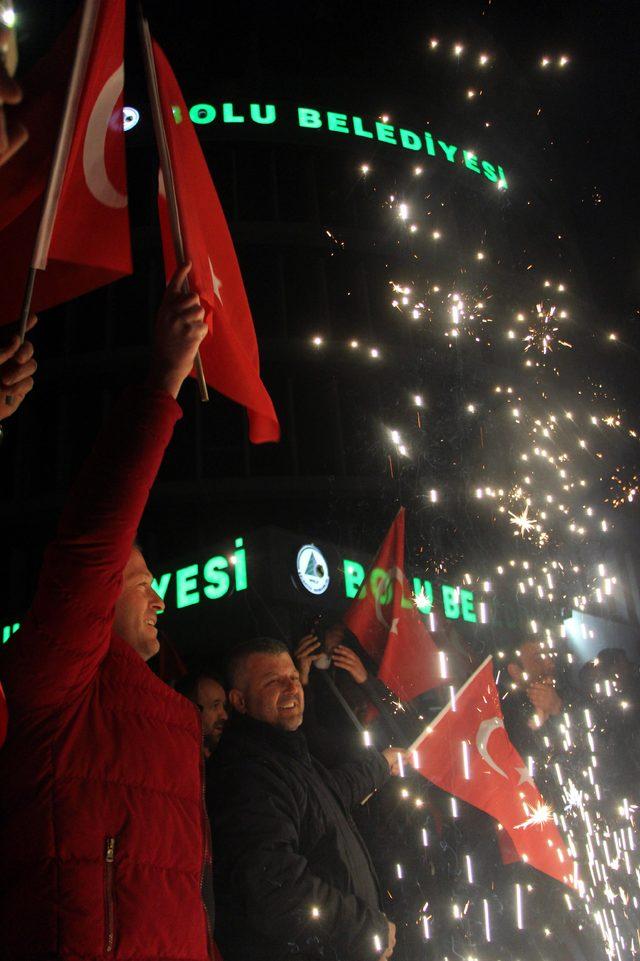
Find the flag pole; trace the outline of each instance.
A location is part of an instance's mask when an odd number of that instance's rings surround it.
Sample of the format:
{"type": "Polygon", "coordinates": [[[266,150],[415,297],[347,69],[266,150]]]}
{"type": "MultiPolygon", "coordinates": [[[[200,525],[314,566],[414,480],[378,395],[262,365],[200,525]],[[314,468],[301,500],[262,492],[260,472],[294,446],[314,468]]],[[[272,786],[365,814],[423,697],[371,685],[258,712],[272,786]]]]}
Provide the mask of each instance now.
{"type": "MultiPolygon", "coordinates": [[[[145,18],[140,3],[137,8],[147,84],[152,113],[153,123],[168,207],[175,253],[178,264],[183,264],[187,258],[185,252],[171,160],[162,115],[157,77],[148,22],[145,18]]],[[[209,398],[200,352],[197,351],[194,363],[201,401],[206,402],[209,398]]],[[[189,279],[184,279],[183,292],[190,292],[189,279]]]]}
{"type": "MultiPolygon", "coordinates": [[[[44,196],[44,200],[25,286],[18,330],[20,342],[24,342],[32,301],[37,271],[46,269],[52,234],[58,207],[77,115],[81,89],[85,78],[99,11],[101,0],[85,0],[78,36],[74,61],[65,100],[60,126],[44,196]]],[[[7,394],[5,402],[12,407],[13,397],[7,394]]]]}
{"type": "Polygon", "coordinates": [[[85,0],[78,36],[75,56],[66,96],[61,122],[46,189],[26,285],[19,325],[20,341],[24,341],[37,271],[46,269],[51,239],[77,116],[81,90],[84,82],[96,27],[101,0],[85,0]]]}

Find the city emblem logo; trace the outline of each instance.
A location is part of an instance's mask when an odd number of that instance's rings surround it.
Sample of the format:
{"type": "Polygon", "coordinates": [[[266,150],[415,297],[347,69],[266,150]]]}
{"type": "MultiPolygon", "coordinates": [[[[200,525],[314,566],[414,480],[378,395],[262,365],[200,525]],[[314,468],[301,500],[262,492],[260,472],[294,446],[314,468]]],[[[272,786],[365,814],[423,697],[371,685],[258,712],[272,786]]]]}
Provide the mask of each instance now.
{"type": "Polygon", "coordinates": [[[317,595],[324,593],[328,588],[330,581],[330,576],[326,560],[320,550],[312,544],[307,544],[300,548],[297,555],[296,567],[298,576],[303,586],[311,593],[317,595]]]}

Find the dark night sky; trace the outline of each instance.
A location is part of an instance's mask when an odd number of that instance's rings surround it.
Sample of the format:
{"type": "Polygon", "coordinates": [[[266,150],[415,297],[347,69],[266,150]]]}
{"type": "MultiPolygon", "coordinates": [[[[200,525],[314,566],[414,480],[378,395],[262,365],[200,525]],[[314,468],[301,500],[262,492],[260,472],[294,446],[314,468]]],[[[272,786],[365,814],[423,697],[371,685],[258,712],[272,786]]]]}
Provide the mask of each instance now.
{"type": "MultiPolygon", "coordinates": [[[[324,0],[308,5],[278,0],[264,6],[242,0],[226,5],[208,0],[147,0],[145,7],[155,33],[171,58],[187,98],[212,89],[220,77],[222,92],[231,81],[281,95],[292,82],[300,92],[308,82],[335,90],[341,81],[369,89],[380,110],[404,110],[408,102],[428,115],[436,102],[471,130],[487,117],[512,140],[527,140],[529,157],[539,158],[541,171],[551,164],[557,172],[569,231],[574,234],[593,286],[594,306],[608,326],[622,327],[635,343],[640,322],[640,254],[635,212],[637,132],[640,112],[637,81],[640,5],[632,2],[534,2],[526,4],[496,0],[469,2],[429,3],[406,0],[393,4],[352,0],[347,3],[324,0]],[[539,60],[544,55],[570,57],[567,67],[540,69],[539,60]],[[481,75],[474,62],[483,49],[493,55],[494,65],[481,75]],[[484,96],[465,103],[464,89],[482,84],[484,96]],[[457,64],[450,51],[456,40],[467,46],[457,64]],[[442,43],[435,54],[428,50],[429,37],[438,37],[442,43]]],[[[22,67],[26,67],[76,5],[70,0],[56,0],[44,9],[33,0],[25,0],[16,6],[22,17],[22,67]]]]}
{"type": "Polygon", "coordinates": [[[381,110],[403,106],[403,101],[419,99],[428,115],[437,87],[461,101],[445,105],[472,124],[484,113],[494,122],[539,138],[541,166],[553,155],[563,196],[574,222],[567,227],[575,232],[592,282],[598,310],[613,324],[639,316],[640,250],[632,197],[637,179],[636,160],[639,105],[637,74],[640,4],[630,3],[533,2],[529,4],[492,0],[478,2],[428,3],[405,0],[396,4],[319,2],[308,7],[275,1],[257,15],[252,4],[236,3],[223,14],[218,4],[192,2],[146,5],[161,41],[173,52],[177,68],[194,76],[194,93],[201,76],[251,76],[253,45],[247,42],[248,23],[257,31],[263,68],[256,77],[267,84],[280,74],[292,77],[354,78],[387,95],[390,102],[378,104],[381,110]],[[496,64],[486,75],[484,101],[464,102],[464,90],[481,79],[473,60],[482,49],[494,54],[496,64]],[[539,68],[541,56],[571,57],[566,68],[539,68]],[[455,66],[449,50],[456,40],[466,45],[467,52],[455,66]],[[435,56],[428,51],[428,38],[439,37],[442,45],[435,56]],[[194,62],[194,32],[201,36],[196,49],[203,55],[194,62]]]}

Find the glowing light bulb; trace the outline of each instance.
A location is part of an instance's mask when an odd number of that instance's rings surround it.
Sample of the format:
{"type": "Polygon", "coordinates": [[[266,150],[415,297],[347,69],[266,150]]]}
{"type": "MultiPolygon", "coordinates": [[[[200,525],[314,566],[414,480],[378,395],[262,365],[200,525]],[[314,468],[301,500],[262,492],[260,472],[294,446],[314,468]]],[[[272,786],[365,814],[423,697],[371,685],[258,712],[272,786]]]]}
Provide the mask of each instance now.
{"type": "Polygon", "coordinates": [[[436,49],[439,45],[439,40],[435,38],[431,38],[429,42],[430,49],[436,49]]]}
{"type": "Polygon", "coordinates": [[[322,337],[318,336],[314,336],[312,340],[313,345],[317,347],[321,346],[323,344],[323,340],[322,337]]]}
{"type": "Polygon", "coordinates": [[[456,44],[453,49],[455,56],[460,56],[464,51],[464,46],[461,44],[456,44]]]}
{"type": "Polygon", "coordinates": [[[362,164],[360,168],[361,172],[366,175],[370,170],[370,166],[366,164],[362,164]]]}
{"type": "Polygon", "coordinates": [[[436,230],[432,232],[432,238],[435,240],[437,240],[441,238],[441,233],[438,231],[436,230]]]}
{"type": "Polygon", "coordinates": [[[489,56],[485,54],[481,54],[479,58],[479,63],[481,66],[485,66],[489,61],[489,56]]]}

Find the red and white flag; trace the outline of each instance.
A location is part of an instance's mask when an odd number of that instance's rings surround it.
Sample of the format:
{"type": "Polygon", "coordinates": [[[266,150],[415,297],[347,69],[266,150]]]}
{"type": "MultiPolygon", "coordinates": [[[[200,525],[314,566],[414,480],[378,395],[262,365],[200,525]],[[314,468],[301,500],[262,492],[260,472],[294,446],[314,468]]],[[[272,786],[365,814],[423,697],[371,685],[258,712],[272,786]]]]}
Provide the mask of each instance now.
{"type": "Polygon", "coordinates": [[[69,95],[75,117],[48,254],[47,269],[38,271],[32,304],[35,310],[51,307],[132,272],[127,199],[123,120],[124,44],[125,0],[87,0],[96,11],[86,50],[79,49],[79,17],[75,17],[48,55],[37,65],[24,83],[24,102],[15,112],[29,132],[29,144],[4,166],[0,180],[0,261],[4,278],[0,295],[0,323],[14,322],[19,315],[28,271],[31,264],[46,190],[75,58],[86,59],[86,71],[69,95]]]}
{"type": "Polygon", "coordinates": [[[552,810],[540,793],[529,770],[507,735],[493,674],[492,658],[488,657],[463,685],[449,703],[430,724],[409,749],[417,753],[417,768],[423,776],[443,790],[473,805],[494,817],[508,834],[519,859],[562,882],[574,887],[577,879],[575,866],[556,825],[552,810]]]}
{"type": "Polygon", "coordinates": [[[405,510],[401,507],[358,593],[343,620],[364,648],[379,665],[378,676],[401,700],[410,700],[443,683],[438,667],[438,650],[417,608],[404,572],[405,530],[405,510]]]}
{"type": "MultiPolygon", "coordinates": [[[[160,47],[153,40],[153,54],[157,76],[163,122],[171,162],[185,255],[193,263],[188,282],[201,298],[210,332],[199,348],[206,380],[209,385],[246,408],[249,420],[249,436],[253,443],[276,441],[280,438],[279,425],[271,399],[260,377],[258,344],[240,270],[227,223],[193,124],[172,68],[160,47]]],[[[166,198],[161,179],[159,194],[159,208],[166,276],[170,277],[177,265],[166,198]]]]}

